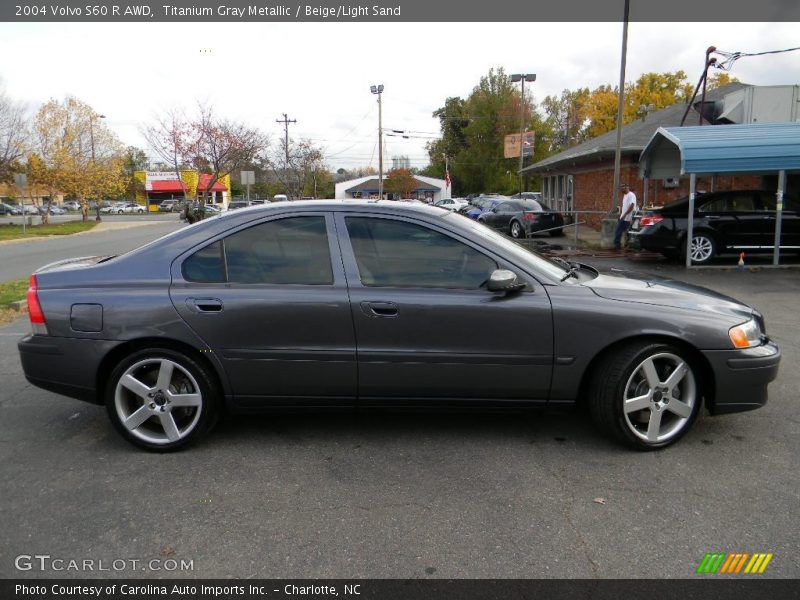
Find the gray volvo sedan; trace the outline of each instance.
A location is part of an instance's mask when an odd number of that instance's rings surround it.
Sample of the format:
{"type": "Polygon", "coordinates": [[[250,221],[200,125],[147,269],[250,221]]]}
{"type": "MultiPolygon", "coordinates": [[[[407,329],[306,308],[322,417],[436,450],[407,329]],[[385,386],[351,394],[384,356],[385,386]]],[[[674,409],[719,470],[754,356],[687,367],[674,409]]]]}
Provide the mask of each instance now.
{"type": "Polygon", "coordinates": [[[714,415],[758,408],[767,401],[767,384],[776,377],[781,353],[766,335],[763,317],[751,307],[708,290],[674,281],[626,272],[600,273],[589,265],[549,260],[465,217],[440,208],[383,201],[303,201],[246,208],[199,222],[123,255],[72,259],[45,266],[31,276],[28,300],[32,332],[18,343],[23,369],[32,385],[105,406],[113,424],[128,441],[148,450],[167,451],[183,447],[210,431],[222,409],[241,412],[290,407],[536,407],[585,402],[598,426],[617,439],[639,449],[658,449],[676,441],[689,430],[702,407],[714,415]]]}

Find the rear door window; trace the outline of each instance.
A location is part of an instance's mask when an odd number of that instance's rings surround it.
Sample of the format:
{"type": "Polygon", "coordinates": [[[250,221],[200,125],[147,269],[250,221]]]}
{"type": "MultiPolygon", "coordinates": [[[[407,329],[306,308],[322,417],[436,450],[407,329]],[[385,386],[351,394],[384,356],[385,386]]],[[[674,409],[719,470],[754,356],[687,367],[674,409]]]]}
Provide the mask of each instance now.
{"type": "Polygon", "coordinates": [[[208,283],[270,284],[330,285],[334,282],[325,219],[321,216],[300,216],[273,220],[239,231],[196,252],[184,261],[182,268],[184,277],[188,281],[208,283]]]}

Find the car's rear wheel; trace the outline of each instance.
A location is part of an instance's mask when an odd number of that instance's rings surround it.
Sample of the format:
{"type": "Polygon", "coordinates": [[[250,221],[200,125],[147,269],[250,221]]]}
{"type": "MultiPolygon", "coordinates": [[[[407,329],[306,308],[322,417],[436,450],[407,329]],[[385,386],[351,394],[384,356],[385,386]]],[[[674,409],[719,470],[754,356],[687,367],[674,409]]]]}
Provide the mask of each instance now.
{"type": "Polygon", "coordinates": [[[136,352],[121,361],[112,372],[106,388],[106,407],[113,424],[126,439],[138,447],[149,450],[166,452],[179,449],[199,439],[213,427],[218,413],[218,395],[215,384],[203,366],[185,354],[169,349],[149,349],[136,352]]]}
{"type": "Polygon", "coordinates": [[[697,416],[701,402],[700,388],[695,368],[681,350],[666,344],[639,342],[628,345],[608,356],[596,367],[590,383],[589,400],[592,417],[598,426],[622,442],[643,450],[662,448],[675,442],[690,429],[697,416]]]}
{"type": "Polygon", "coordinates": [[[558,229],[553,229],[549,232],[550,236],[555,237],[562,237],[565,235],[563,227],[559,227],[558,229]]]}
{"type": "Polygon", "coordinates": [[[510,236],[515,239],[518,239],[524,237],[524,230],[521,224],[517,221],[512,221],[510,228],[510,236]]]}
{"type": "Polygon", "coordinates": [[[692,263],[698,265],[708,264],[713,259],[716,254],[716,242],[711,236],[705,233],[694,233],[690,247],[690,255],[692,263]]]}

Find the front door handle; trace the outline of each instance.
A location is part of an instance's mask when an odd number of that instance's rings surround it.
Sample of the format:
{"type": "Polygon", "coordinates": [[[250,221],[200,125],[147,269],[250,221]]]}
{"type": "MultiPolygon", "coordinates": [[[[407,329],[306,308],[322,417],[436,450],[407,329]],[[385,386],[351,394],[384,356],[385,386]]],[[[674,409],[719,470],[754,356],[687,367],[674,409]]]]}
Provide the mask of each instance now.
{"type": "Polygon", "coordinates": [[[221,312],[223,308],[223,303],[221,300],[213,298],[188,298],[186,302],[188,307],[195,312],[208,312],[212,313],[217,312],[221,312]]]}
{"type": "Polygon", "coordinates": [[[391,302],[363,301],[360,305],[362,310],[367,316],[374,317],[396,317],[399,313],[398,307],[395,303],[391,302]]]}

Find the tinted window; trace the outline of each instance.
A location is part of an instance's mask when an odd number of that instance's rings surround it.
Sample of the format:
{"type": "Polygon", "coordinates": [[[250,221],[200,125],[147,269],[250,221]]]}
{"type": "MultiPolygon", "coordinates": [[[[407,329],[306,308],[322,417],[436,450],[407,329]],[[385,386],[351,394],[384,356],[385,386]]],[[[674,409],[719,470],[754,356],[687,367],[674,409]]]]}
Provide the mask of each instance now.
{"type": "Polygon", "coordinates": [[[754,199],[753,192],[737,192],[726,194],[717,198],[710,199],[702,204],[698,209],[702,212],[706,212],[710,213],[719,212],[748,212],[756,210],[754,199]]]}
{"type": "Polygon", "coordinates": [[[526,200],[523,202],[524,210],[540,212],[542,211],[542,205],[538,202],[534,200],[526,200]]]}
{"type": "Polygon", "coordinates": [[[218,241],[196,252],[183,262],[183,277],[189,281],[207,283],[220,283],[225,281],[225,275],[222,248],[222,242],[218,241]]]}
{"type": "Polygon", "coordinates": [[[497,266],[493,260],[470,247],[450,237],[425,227],[410,223],[386,219],[352,217],[346,219],[347,228],[356,258],[362,283],[367,286],[412,287],[428,287],[466,289],[479,289],[497,266]]]}
{"type": "MultiPolygon", "coordinates": [[[[762,192],[760,195],[763,205],[766,210],[773,211],[777,211],[777,199],[775,193],[762,192]]],[[[789,211],[796,212],[800,209],[798,203],[791,197],[784,195],[783,198],[783,211],[789,211]]]]}
{"type": "Polygon", "coordinates": [[[200,282],[223,282],[251,284],[261,283],[276,284],[297,284],[316,285],[333,283],[330,254],[324,217],[293,217],[266,222],[238,232],[197,252],[183,263],[183,273],[186,280],[200,282]]]}

